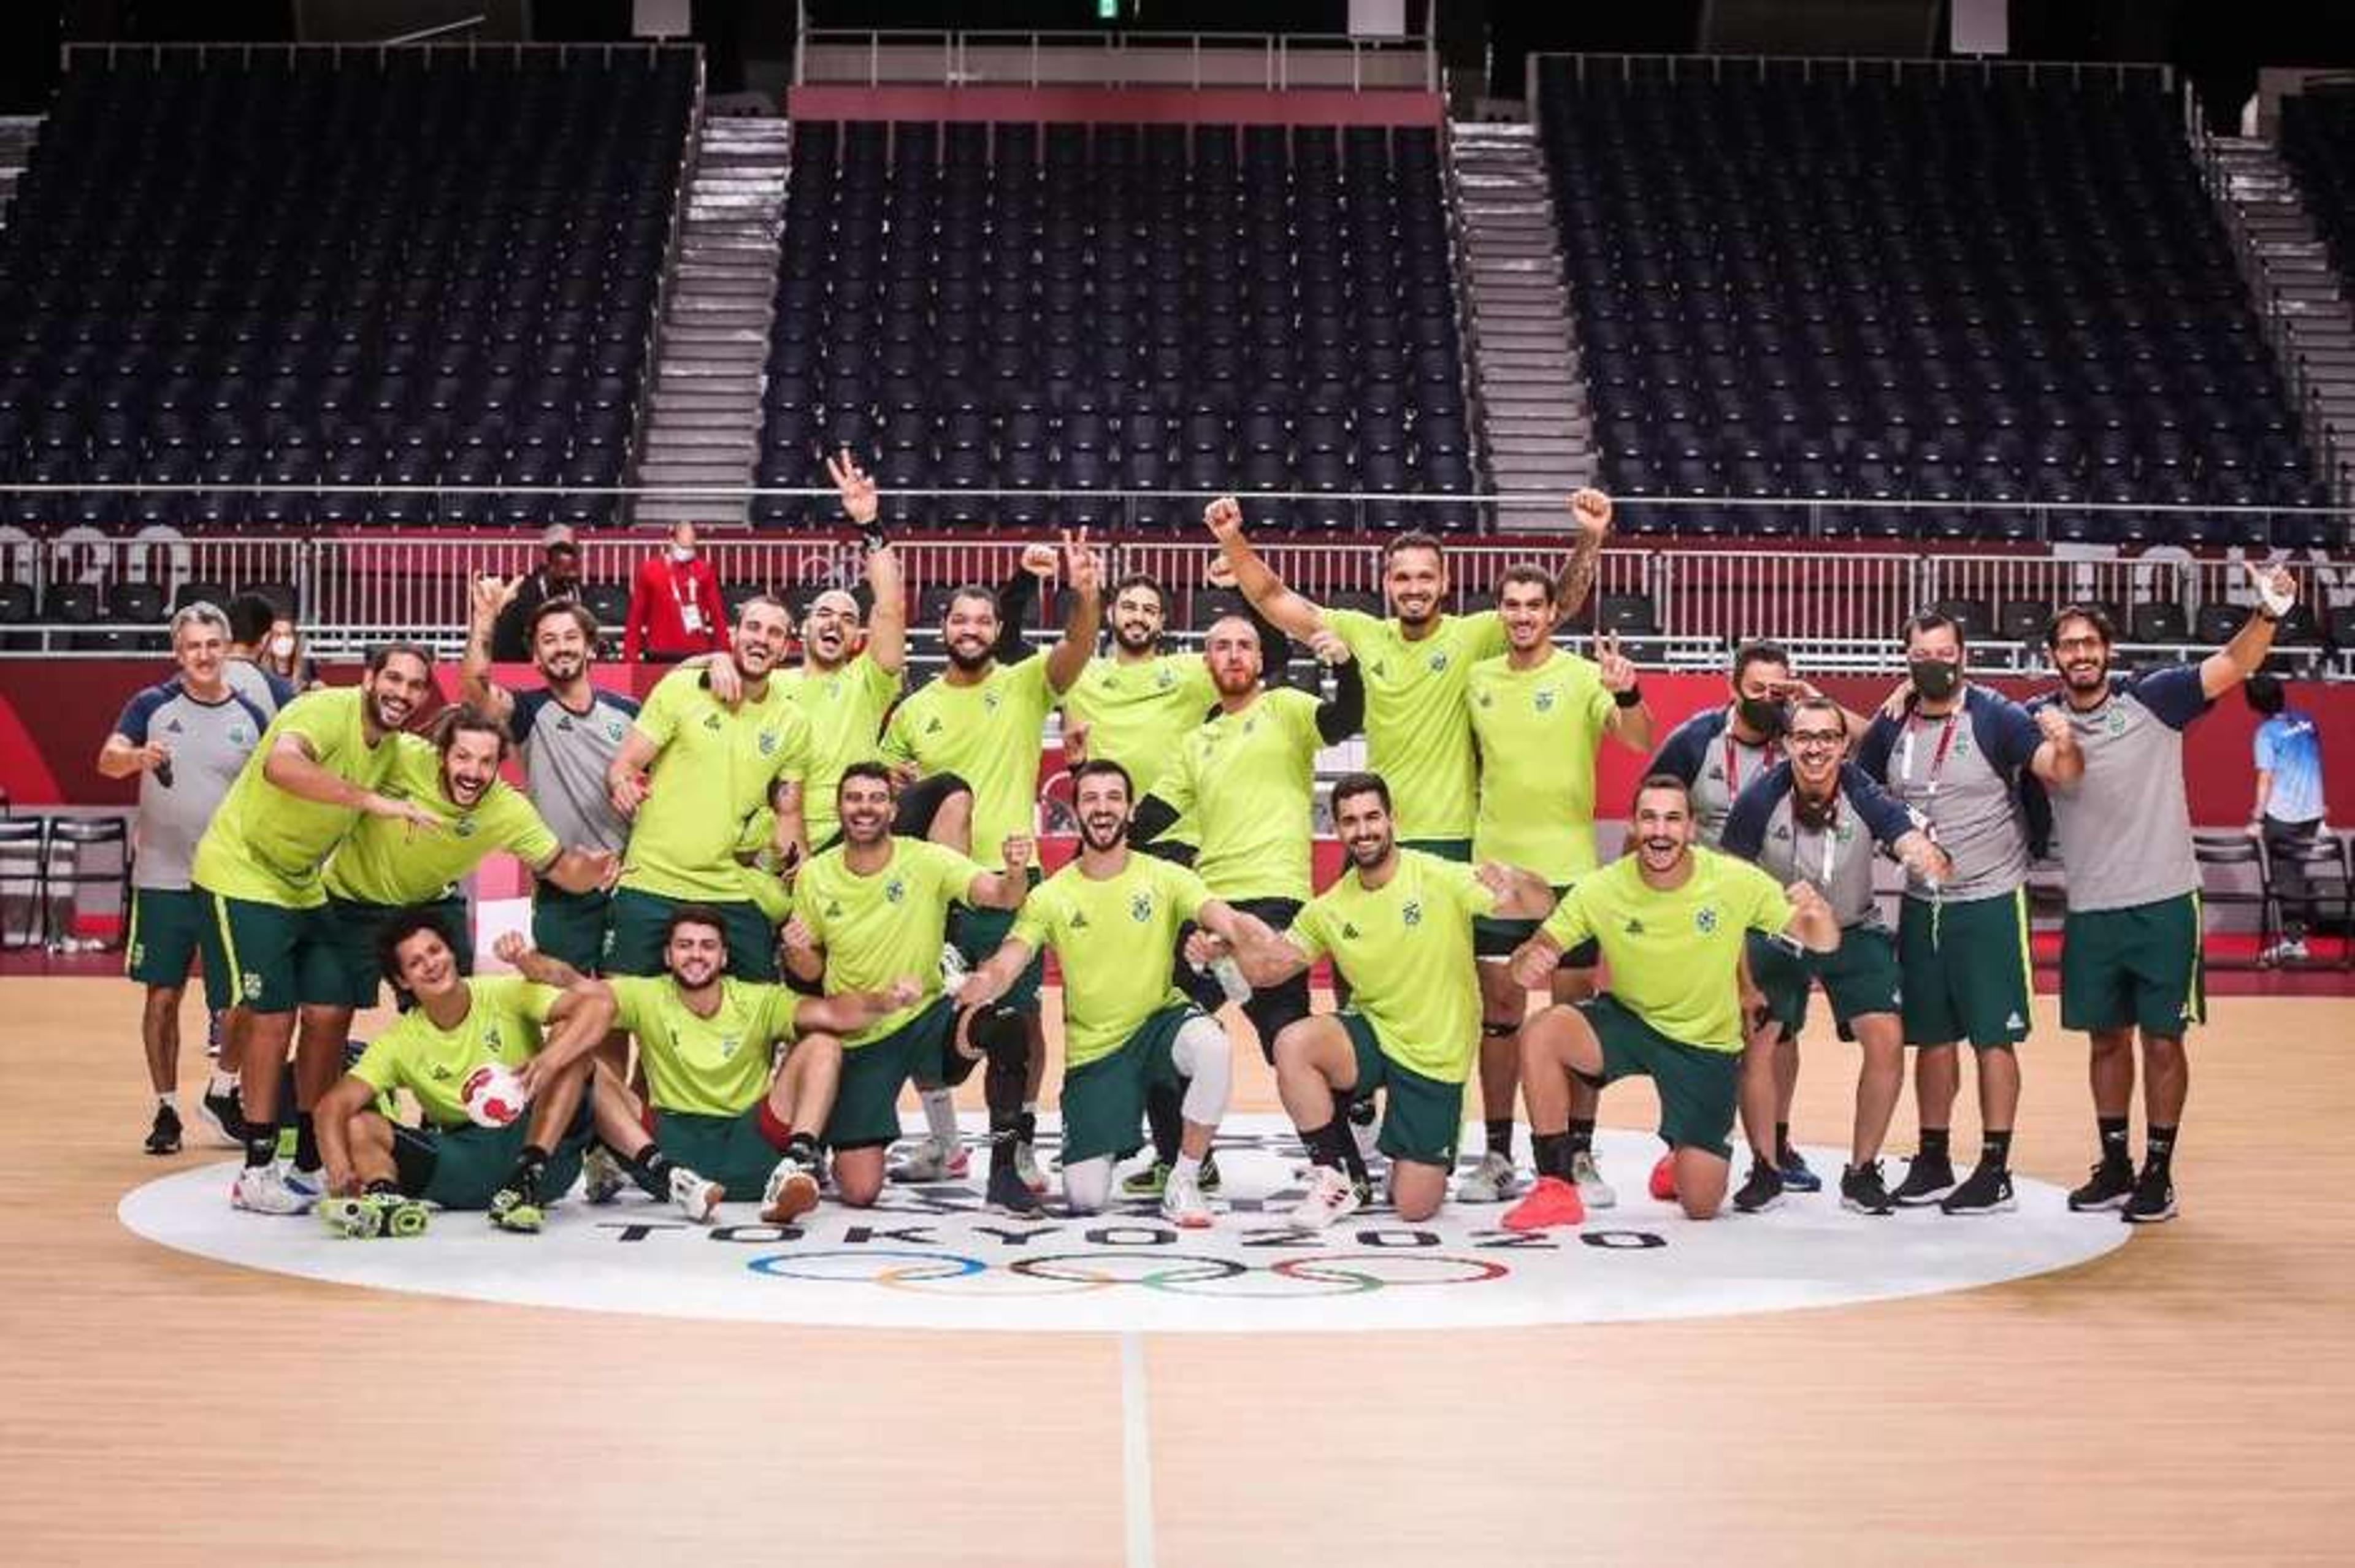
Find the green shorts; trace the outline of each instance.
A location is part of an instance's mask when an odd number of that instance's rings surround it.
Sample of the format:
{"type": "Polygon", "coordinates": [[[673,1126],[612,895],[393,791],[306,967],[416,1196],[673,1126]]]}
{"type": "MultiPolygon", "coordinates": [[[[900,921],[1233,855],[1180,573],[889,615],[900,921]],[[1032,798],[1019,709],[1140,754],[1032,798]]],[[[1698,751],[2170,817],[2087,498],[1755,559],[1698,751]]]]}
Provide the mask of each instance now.
{"type": "Polygon", "coordinates": [[[667,924],[675,909],[696,903],[713,910],[722,920],[728,952],[728,974],[741,980],[773,984],[781,976],[776,957],[776,930],[751,901],[709,902],[698,900],[672,898],[624,887],[612,893],[602,970],[611,976],[657,976],[664,973],[667,924]]]}
{"type": "Polygon", "coordinates": [[[1933,903],[1909,895],[1902,900],[1898,951],[1902,987],[1901,1010],[1904,1042],[1909,1045],[1943,1045],[1966,1040],[1977,1049],[2008,1048],[2024,1040],[2030,1032],[2031,978],[2025,889],[1982,899],[1933,903]]]}
{"type": "MultiPolygon", "coordinates": [[[[173,989],[183,987],[203,946],[208,917],[207,896],[195,891],[136,888],[133,891],[124,971],[130,979],[148,987],[173,989]]],[[[209,967],[206,973],[207,1005],[216,1011],[229,1005],[233,997],[225,989],[217,989],[209,967]]]]}
{"type": "Polygon", "coordinates": [[[261,1014],[293,1012],[304,996],[307,982],[318,979],[320,936],[325,907],[291,907],[224,896],[197,890],[208,906],[200,944],[208,995],[261,1014]]]}
{"type": "Polygon", "coordinates": [[[1853,1020],[1875,1013],[1897,1014],[1901,1008],[1900,972],[1891,934],[1876,923],[1843,927],[1839,946],[1830,954],[1794,953],[1786,946],[1753,932],[1748,939],[1747,955],[1753,983],[1765,995],[1768,1015],[1789,1039],[1796,1040],[1805,1022],[1812,983],[1820,981],[1829,1000],[1839,1039],[1853,1040],[1853,1020]]]}
{"type": "Polygon", "coordinates": [[[605,952],[613,894],[604,891],[575,894],[544,881],[536,888],[532,902],[531,938],[535,949],[564,963],[584,976],[600,974],[605,952]]]}
{"type": "Polygon", "coordinates": [[[955,1052],[950,1034],[957,1014],[954,1001],[939,997],[894,1032],[862,1045],[846,1047],[835,1105],[822,1140],[836,1149],[869,1147],[889,1144],[900,1136],[898,1100],[901,1087],[912,1077],[927,1083],[956,1082],[969,1074],[973,1064],[955,1052]]]}
{"type": "MultiPolygon", "coordinates": [[[[976,967],[990,958],[1003,943],[1013,925],[1018,911],[955,907],[950,912],[946,933],[969,967],[976,967]]],[[[1044,969],[1044,952],[1035,954],[1001,1000],[1002,1004],[1023,1012],[1037,1013],[1044,969]]],[[[1028,874],[1029,884],[1034,890],[1040,882],[1039,871],[1033,866],[1028,874]]]]}
{"type": "Polygon", "coordinates": [[[1361,1015],[1344,1010],[1335,1015],[1346,1029],[1355,1054],[1357,1075],[1353,1092],[1361,1099],[1378,1088],[1386,1092],[1378,1147],[1390,1158],[1450,1169],[1455,1166],[1462,1120],[1464,1084],[1433,1081],[1398,1063],[1382,1051],[1371,1023],[1361,1015]]]}
{"type": "MultiPolygon", "coordinates": [[[[303,965],[301,999],[305,1005],[368,1008],[378,1004],[384,977],[378,948],[379,933],[405,911],[402,907],[333,898],[317,914],[315,961],[303,965]]],[[[435,916],[453,949],[462,976],[474,973],[474,956],[470,914],[464,899],[455,894],[419,906],[435,916]]]]}
{"type": "Polygon", "coordinates": [[[1189,1003],[1169,1005],[1155,1012],[1116,1049],[1079,1067],[1066,1067],[1060,1099],[1062,1129],[1061,1157],[1065,1165],[1099,1157],[1123,1157],[1143,1146],[1140,1132],[1149,1087],[1175,1087],[1182,1083],[1173,1059],[1177,1034],[1193,1019],[1206,1019],[1206,1015],[1189,1003]]]}
{"type": "MultiPolygon", "coordinates": [[[[447,1126],[395,1125],[395,1158],[399,1182],[405,1195],[427,1200],[446,1210],[484,1211],[512,1171],[527,1140],[528,1115],[503,1127],[485,1127],[468,1123],[447,1126]]],[[[579,1116],[549,1155],[540,1189],[543,1201],[551,1201],[568,1192],[579,1177],[581,1158],[593,1131],[588,1098],[584,1094],[579,1116]]]]}
{"type": "Polygon", "coordinates": [[[1739,1095],[1740,1053],[1684,1045],[1661,1033],[1616,999],[1607,994],[1573,1005],[1595,1033],[1602,1047],[1604,1083],[1630,1076],[1647,1076],[1653,1081],[1660,1101],[1659,1136],[1673,1147],[1693,1147],[1730,1159],[1730,1138],[1739,1095]]]}
{"type": "Polygon", "coordinates": [[[652,1134],[663,1152],[673,1161],[721,1186],[729,1199],[741,1201],[759,1200],[782,1154],[760,1131],[760,1108],[757,1104],[731,1116],[655,1109],[652,1134]]]}
{"type": "Polygon", "coordinates": [[[2177,1039],[2205,1018],[2202,913],[2199,893],[2190,892],[2168,900],[2121,909],[2072,912],[2065,917],[2061,961],[2061,1004],[2063,1028],[2091,1031],[2137,1028],[2147,1036],[2177,1039]]]}
{"type": "MultiPolygon", "coordinates": [[[[1475,955],[1478,958],[1508,958],[1521,945],[1529,940],[1543,924],[1543,918],[1520,919],[1478,916],[1474,921],[1475,955]]],[[[1558,966],[1572,969],[1593,968],[1600,963],[1599,944],[1592,938],[1565,952],[1558,966]]],[[[1570,884],[1553,885],[1552,893],[1557,901],[1569,891],[1570,884]]]]}

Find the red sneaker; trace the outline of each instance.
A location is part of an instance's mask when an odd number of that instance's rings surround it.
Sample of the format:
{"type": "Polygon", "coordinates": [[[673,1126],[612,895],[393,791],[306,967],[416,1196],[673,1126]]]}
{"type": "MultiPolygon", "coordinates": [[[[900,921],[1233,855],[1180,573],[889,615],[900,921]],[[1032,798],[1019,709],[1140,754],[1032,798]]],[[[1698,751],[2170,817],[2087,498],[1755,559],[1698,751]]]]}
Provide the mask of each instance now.
{"type": "Polygon", "coordinates": [[[1674,1168],[1674,1154],[1672,1150],[1662,1156],[1652,1169],[1648,1181],[1648,1189],[1651,1197],[1661,1201],[1675,1201],[1678,1197],[1674,1168]]]}
{"type": "Polygon", "coordinates": [[[1585,1207],[1575,1186],[1556,1177],[1540,1176],[1527,1194],[1499,1221],[1504,1228],[1518,1232],[1582,1224],[1585,1217],[1585,1207]]]}

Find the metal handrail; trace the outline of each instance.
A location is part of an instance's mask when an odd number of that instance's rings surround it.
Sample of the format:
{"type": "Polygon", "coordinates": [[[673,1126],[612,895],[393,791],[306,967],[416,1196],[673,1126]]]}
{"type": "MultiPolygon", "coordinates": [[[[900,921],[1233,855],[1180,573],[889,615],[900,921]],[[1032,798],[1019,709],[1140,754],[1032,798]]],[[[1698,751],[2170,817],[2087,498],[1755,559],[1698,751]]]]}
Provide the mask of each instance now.
{"type": "Polygon", "coordinates": [[[1197,91],[1205,85],[1200,65],[1206,48],[1240,57],[1254,50],[1263,57],[1263,85],[1272,91],[1293,87],[1287,59],[1291,53],[1350,55],[1352,90],[1363,90],[1363,59],[1369,55],[1420,54],[1423,61],[1424,91],[1436,91],[1438,69],[1434,44],[1429,34],[1395,39],[1337,34],[1302,34],[1213,31],[1171,32],[1126,29],[1045,30],[818,27],[802,33],[795,48],[794,84],[809,85],[807,59],[811,47],[853,48],[864,44],[868,57],[865,85],[882,86],[883,50],[940,47],[942,84],[957,85],[973,80],[968,59],[973,48],[1028,48],[1031,63],[1027,80],[1014,84],[1036,87],[1050,84],[1039,67],[1041,50],[1050,48],[1116,57],[1133,54],[1188,52],[1195,63],[1188,85],[1197,91]]]}

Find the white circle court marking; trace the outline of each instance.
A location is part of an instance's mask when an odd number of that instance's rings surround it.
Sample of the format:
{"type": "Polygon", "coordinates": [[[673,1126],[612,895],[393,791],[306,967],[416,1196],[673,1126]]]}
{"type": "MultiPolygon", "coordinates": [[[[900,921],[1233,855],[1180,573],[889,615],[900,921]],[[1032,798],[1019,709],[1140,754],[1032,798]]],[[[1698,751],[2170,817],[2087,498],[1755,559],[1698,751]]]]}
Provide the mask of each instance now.
{"type": "Polygon", "coordinates": [[[1918,1210],[1879,1219],[1846,1212],[1837,1202],[1838,1150],[1808,1148],[1810,1162],[1833,1180],[1764,1214],[1689,1222],[1643,1190],[1660,1145],[1646,1134],[1604,1129],[1597,1156],[1621,1193],[1616,1208],[1591,1211],[1584,1227],[1518,1236],[1497,1228],[1503,1206],[1448,1204],[1433,1219],[1410,1224],[1383,1206],[1348,1217],[1320,1234],[1286,1226],[1300,1146],[1278,1117],[1231,1117],[1217,1151],[1224,1181],[1211,1230],[1178,1231],[1144,1201],[1082,1217],[1007,1218],[983,1208],[980,1150],[968,1181],[889,1189],[877,1208],[854,1211],[829,1200],[792,1228],[759,1224],[756,1204],[728,1204],[709,1229],[635,1193],[602,1209],[573,1197],[554,1206],[539,1236],[497,1233],[479,1213],[441,1213],[419,1240],[354,1242],[330,1237],[314,1220],[238,1213],[227,1202],[231,1165],[207,1165],[145,1184],[123,1197],[118,1215],[132,1232],[172,1249],[250,1268],[365,1287],[518,1305],[823,1326],[1052,1331],[1306,1331],[1481,1328],[1686,1318],[1864,1303],[1966,1289],[2073,1267],[2122,1246],[2132,1231],[2112,1213],[2072,1214],[2058,1186],[2016,1178],[2018,1211],[1972,1219],[1918,1210]]]}

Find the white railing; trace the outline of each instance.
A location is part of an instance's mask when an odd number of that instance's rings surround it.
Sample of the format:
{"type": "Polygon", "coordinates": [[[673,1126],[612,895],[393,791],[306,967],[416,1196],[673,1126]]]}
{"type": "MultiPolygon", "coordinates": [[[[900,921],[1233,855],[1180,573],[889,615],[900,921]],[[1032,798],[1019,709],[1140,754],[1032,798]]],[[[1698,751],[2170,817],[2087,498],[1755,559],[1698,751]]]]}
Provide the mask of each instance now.
{"type": "Polygon", "coordinates": [[[796,55],[795,85],[1045,87],[1055,86],[1233,88],[1281,91],[1304,88],[1437,91],[1439,68],[1428,37],[1379,38],[1327,34],[1191,33],[1110,29],[1049,32],[815,28],[805,34],[796,55]]]}

